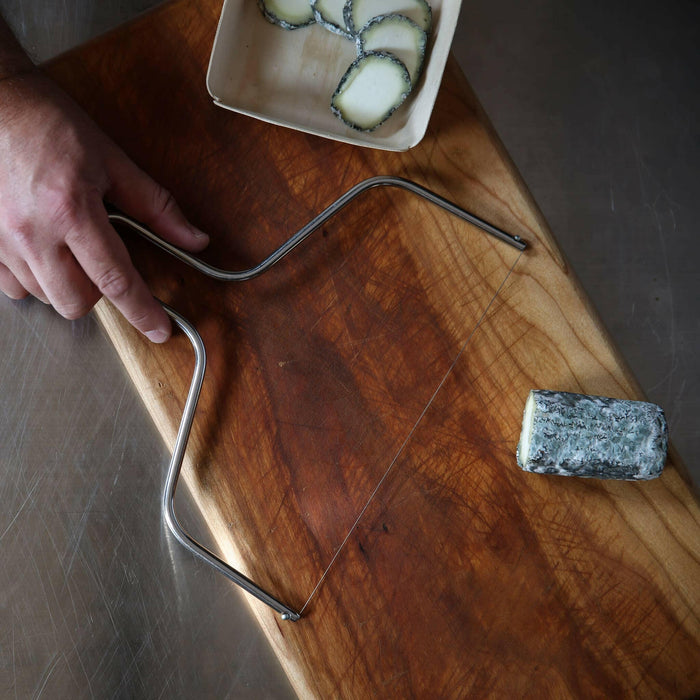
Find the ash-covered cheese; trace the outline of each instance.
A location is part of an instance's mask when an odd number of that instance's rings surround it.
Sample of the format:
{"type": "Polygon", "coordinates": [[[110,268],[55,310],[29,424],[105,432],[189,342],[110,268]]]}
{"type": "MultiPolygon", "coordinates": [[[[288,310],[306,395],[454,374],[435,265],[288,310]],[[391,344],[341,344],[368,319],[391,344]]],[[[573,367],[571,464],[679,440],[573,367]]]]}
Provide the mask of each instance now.
{"type": "Polygon", "coordinates": [[[652,403],[544,390],[534,390],[529,393],[524,412],[522,430],[517,450],[517,462],[522,469],[535,473],[623,480],[646,480],[656,478],[661,474],[666,460],[668,437],[667,423],[662,408],[652,403]]]}
{"type": "Polygon", "coordinates": [[[315,21],[313,9],[310,4],[309,0],[257,0],[258,6],[267,20],[288,30],[293,30],[307,26],[315,21]]]}
{"type": "Polygon", "coordinates": [[[407,69],[396,57],[388,53],[370,51],[356,59],[342,78],[331,100],[331,109],[343,122],[354,129],[370,132],[383,123],[403,102],[411,91],[411,80],[407,69]]]}

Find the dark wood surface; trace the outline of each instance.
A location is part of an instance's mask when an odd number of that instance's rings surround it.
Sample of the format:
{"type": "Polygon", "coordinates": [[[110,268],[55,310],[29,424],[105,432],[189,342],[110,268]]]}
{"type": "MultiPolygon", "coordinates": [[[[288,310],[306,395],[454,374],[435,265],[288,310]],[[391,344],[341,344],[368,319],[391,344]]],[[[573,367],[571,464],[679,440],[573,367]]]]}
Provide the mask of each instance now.
{"type": "MultiPolygon", "coordinates": [[[[287,623],[257,602],[253,607],[299,694],[322,697],[444,697],[500,695],[687,697],[700,692],[700,508],[673,458],[659,480],[644,484],[610,483],[524,474],[514,456],[525,398],[532,387],[641,399],[639,389],[606,334],[455,63],[448,66],[427,136],[416,149],[400,154],[359,149],[258,122],[214,107],[203,82],[220,7],[213,1],[172,3],[46,67],[133,158],[172,191],[191,219],[213,236],[205,258],[226,269],[254,264],[354,183],[376,174],[402,175],[429,187],[530,243],[524,255],[406,193],[382,189],[365,194],[273,271],[242,286],[213,282],[129,236],[130,251],[156,294],[191,319],[204,338],[210,362],[184,474],[225,557],[295,608],[304,605],[380,478],[394,465],[298,623],[287,623]]],[[[181,335],[159,349],[145,342],[106,305],[100,306],[102,320],[168,444],[172,444],[191,373],[191,349],[181,335]]]]}

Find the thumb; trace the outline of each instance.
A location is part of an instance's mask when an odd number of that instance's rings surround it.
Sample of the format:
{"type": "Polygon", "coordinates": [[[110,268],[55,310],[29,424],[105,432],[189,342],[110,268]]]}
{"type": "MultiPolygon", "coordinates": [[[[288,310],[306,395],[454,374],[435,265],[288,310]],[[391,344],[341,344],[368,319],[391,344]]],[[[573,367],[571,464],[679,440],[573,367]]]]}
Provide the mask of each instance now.
{"type": "Polygon", "coordinates": [[[107,165],[107,172],[111,182],[105,193],[106,198],[116,206],[153,230],[157,235],[179,247],[196,252],[206,247],[209,242],[209,236],[188,222],[170,192],[156,182],[121,152],[117,152],[107,165]]]}

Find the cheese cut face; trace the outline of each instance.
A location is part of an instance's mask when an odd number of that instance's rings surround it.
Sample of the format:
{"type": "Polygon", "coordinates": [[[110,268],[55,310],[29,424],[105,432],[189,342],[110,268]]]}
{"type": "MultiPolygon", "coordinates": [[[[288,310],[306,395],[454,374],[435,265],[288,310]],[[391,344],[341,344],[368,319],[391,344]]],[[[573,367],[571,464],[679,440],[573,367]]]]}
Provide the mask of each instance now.
{"type": "Polygon", "coordinates": [[[266,18],[269,21],[286,29],[294,29],[306,26],[314,22],[314,14],[309,0],[258,0],[258,5],[266,18]]]}
{"type": "Polygon", "coordinates": [[[355,34],[359,33],[372,18],[384,15],[399,14],[408,17],[421,27],[426,33],[430,32],[432,21],[432,9],[426,0],[350,0],[345,6],[344,12],[346,25],[351,32],[355,34]]]}
{"type": "Polygon", "coordinates": [[[660,407],[652,403],[552,391],[530,391],[524,410],[521,435],[516,455],[519,466],[524,470],[537,473],[598,478],[602,479],[649,480],[659,476],[664,468],[667,453],[668,431],[664,412],[660,407]]]}
{"type": "Polygon", "coordinates": [[[316,22],[320,25],[331,31],[347,38],[353,38],[351,33],[346,27],[343,9],[347,0],[310,0],[310,2],[316,22]]]}
{"type": "Polygon", "coordinates": [[[413,21],[402,15],[384,15],[370,20],[358,35],[357,43],[358,55],[373,51],[387,52],[397,57],[406,67],[411,78],[412,86],[416,83],[420,75],[426,51],[427,39],[427,33],[413,21]]]}
{"type": "Polygon", "coordinates": [[[409,74],[405,66],[392,55],[378,52],[369,52],[357,59],[350,67],[339,83],[331,101],[331,110],[351,128],[363,131],[371,131],[383,123],[403,102],[411,91],[411,83],[409,74]]]}
{"type": "Polygon", "coordinates": [[[358,131],[371,132],[385,122],[406,99],[419,79],[425,58],[429,32],[432,24],[432,9],[426,0],[257,0],[257,4],[268,21],[286,29],[292,30],[315,24],[356,43],[357,57],[344,74],[331,98],[331,111],[348,126],[358,131]]]}

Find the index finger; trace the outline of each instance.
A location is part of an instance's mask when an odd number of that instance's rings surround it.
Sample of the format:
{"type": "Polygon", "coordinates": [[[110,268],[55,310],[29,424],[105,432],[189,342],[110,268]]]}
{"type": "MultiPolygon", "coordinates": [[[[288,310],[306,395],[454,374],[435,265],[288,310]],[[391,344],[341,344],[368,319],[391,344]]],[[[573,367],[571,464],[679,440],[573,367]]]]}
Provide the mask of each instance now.
{"type": "Polygon", "coordinates": [[[68,246],[79,264],[101,293],[112,302],[128,322],[152,341],[158,343],[165,342],[171,335],[171,326],[170,321],[162,306],[153,296],[142,278],[134,267],[124,243],[110,224],[104,211],[101,216],[95,216],[88,220],[83,221],[81,225],[67,234],[65,239],[68,246]]]}

